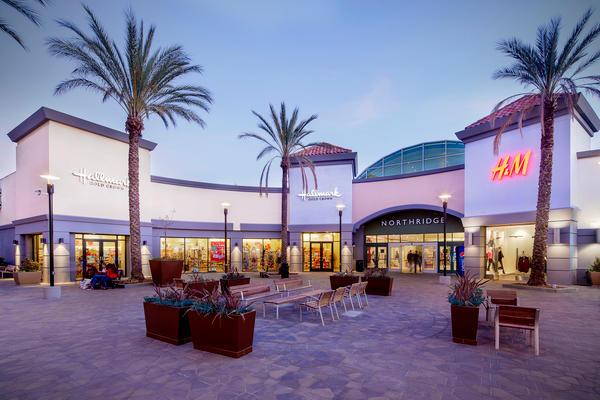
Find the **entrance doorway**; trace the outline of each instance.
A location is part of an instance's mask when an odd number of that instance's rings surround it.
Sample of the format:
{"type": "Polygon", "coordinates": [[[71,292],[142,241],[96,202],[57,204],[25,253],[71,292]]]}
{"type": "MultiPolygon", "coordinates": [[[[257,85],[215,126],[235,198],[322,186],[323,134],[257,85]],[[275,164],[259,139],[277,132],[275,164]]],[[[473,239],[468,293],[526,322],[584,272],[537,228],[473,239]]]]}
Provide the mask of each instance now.
{"type": "Polygon", "coordinates": [[[310,242],[310,271],[333,271],[333,242],[310,242]]]}
{"type": "Polygon", "coordinates": [[[94,271],[99,271],[108,264],[114,264],[118,269],[122,271],[124,277],[127,273],[126,266],[126,241],[124,236],[108,235],[81,235],[77,234],[75,243],[77,264],[76,275],[76,279],[90,278],[94,271]]]}
{"type": "Polygon", "coordinates": [[[388,268],[388,244],[376,244],[372,245],[368,244],[366,248],[367,252],[367,268],[388,268]]]}

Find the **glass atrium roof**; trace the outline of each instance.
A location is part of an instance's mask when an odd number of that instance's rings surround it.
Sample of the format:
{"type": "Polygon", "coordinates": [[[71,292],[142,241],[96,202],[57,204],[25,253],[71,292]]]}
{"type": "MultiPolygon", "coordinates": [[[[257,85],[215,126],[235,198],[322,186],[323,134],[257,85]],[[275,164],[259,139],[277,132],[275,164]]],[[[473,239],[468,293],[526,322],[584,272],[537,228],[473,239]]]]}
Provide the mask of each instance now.
{"type": "Polygon", "coordinates": [[[409,174],[433,170],[454,166],[464,165],[464,144],[459,141],[444,140],[440,141],[423,143],[398,150],[386,156],[374,163],[363,171],[356,179],[361,180],[383,177],[404,175],[409,174]]]}

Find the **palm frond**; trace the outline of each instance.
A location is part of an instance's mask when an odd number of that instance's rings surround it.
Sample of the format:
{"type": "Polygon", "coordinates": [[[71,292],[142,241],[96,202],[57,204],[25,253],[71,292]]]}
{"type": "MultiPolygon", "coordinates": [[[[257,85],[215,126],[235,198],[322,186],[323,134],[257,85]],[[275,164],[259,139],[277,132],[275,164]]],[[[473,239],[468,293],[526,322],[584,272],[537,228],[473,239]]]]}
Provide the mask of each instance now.
{"type": "Polygon", "coordinates": [[[83,88],[99,92],[103,101],[112,98],[125,110],[128,116],[139,118],[149,118],[153,115],[157,115],[165,126],[176,125],[178,118],[205,127],[205,122],[200,116],[198,110],[208,112],[213,101],[211,93],[202,86],[178,83],[179,79],[193,73],[202,73],[202,67],[192,64],[190,59],[179,44],[163,48],[155,48],[154,43],[156,29],[152,24],[147,30],[142,20],[138,21],[132,11],[125,12],[125,43],[121,48],[111,39],[108,33],[92,10],[84,4],[83,8],[87,18],[87,32],[67,20],[58,20],[58,25],[72,33],[74,37],[69,39],[51,38],[46,41],[50,53],[58,57],[68,59],[76,64],[71,77],[57,86],[55,93],[60,94],[76,88],[83,88]]]}
{"type": "MultiPolygon", "coordinates": [[[[268,188],[268,178],[273,160],[277,158],[281,159],[282,166],[289,168],[291,162],[296,160],[295,153],[306,147],[303,143],[303,140],[314,131],[307,129],[308,124],[316,119],[316,115],[311,116],[305,120],[299,121],[299,111],[297,107],[292,111],[291,116],[288,115],[286,105],[282,101],[278,112],[272,104],[269,105],[270,121],[260,114],[255,111],[251,111],[258,119],[258,127],[261,133],[245,132],[237,136],[240,139],[254,139],[265,145],[257,155],[257,160],[263,159],[267,155],[275,154],[274,158],[269,159],[265,164],[262,170],[259,185],[260,183],[261,193],[264,187],[268,188]]],[[[310,161],[306,157],[298,164],[303,182],[303,186],[307,187],[308,183],[304,169],[306,166],[306,160],[310,161]]],[[[316,186],[317,176],[312,165],[313,177],[316,186]]]]}
{"type": "MultiPolygon", "coordinates": [[[[39,13],[25,1],[21,0],[0,0],[3,3],[26,18],[31,22],[37,26],[40,26],[40,22],[39,13]]],[[[11,27],[6,20],[0,18],[0,31],[5,33],[18,43],[23,49],[28,50],[24,43],[19,34],[11,27]]],[[[41,6],[44,7],[48,4],[48,0],[33,0],[41,6]]]]}

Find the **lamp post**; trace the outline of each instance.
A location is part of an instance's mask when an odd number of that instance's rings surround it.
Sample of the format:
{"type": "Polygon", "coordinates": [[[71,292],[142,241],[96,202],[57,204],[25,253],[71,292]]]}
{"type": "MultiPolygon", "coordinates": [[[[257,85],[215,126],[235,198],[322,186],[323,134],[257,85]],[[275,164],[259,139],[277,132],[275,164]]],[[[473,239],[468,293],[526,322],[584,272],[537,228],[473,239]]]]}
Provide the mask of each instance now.
{"type": "Polygon", "coordinates": [[[59,180],[61,178],[51,175],[40,175],[41,178],[46,179],[47,183],[47,189],[49,213],[49,278],[50,290],[45,293],[45,298],[55,298],[60,297],[60,290],[55,290],[54,287],[55,280],[54,259],[54,243],[53,238],[54,234],[53,229],[53,203],[54,185],[53,181],[59,180]]]}
{"type": "Polygon", "coordinates": [[[339,247],[340,267],[340,272],[343,272],[342,267],[342,258],[343,260],[342,254],[343,250],[342,243],[342,217],[345,206],[344,204],[337,204],[336,207],[338,211],[339,219],[339,247]]]}
{"type": "Polygon", "coordinates": [[[231,205],[226,202],[220,203],[223,208],[224,214],[224,270],[226,274],[228,272],[227,265],[228,261],[227,242],[227,223],[228,211],[231,205]]]}
{"type": "Polygon", "coordinates": [[[442,200],[443,210],[443,267],[444,265],[443,272],[443,276],[446,277],[447,267],[447,207],[448,201],[452,196],[449,194],[443,194],[438,197],[442,200]]]}

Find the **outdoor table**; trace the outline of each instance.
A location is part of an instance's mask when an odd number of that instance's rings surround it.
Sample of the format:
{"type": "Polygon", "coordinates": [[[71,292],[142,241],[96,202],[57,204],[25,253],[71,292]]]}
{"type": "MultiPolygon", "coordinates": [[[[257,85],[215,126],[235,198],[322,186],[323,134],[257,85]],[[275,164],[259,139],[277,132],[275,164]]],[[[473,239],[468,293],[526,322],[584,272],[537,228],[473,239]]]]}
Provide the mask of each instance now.
{"type": "Polygon", "coordinates": [[[263,301],[263,317],[267,316],[266,315],[266,304],[273,304],[276,309],[276,319],[280,318],[279,317],[279,306],[290,304],[293,304],[304,299],[311,297],[315,297],[321,294],[324,290],[316,289],[312,290],[298,293],[290,297],[284,297],[277,299],[271,300],[267,300],[263,301]]]}

